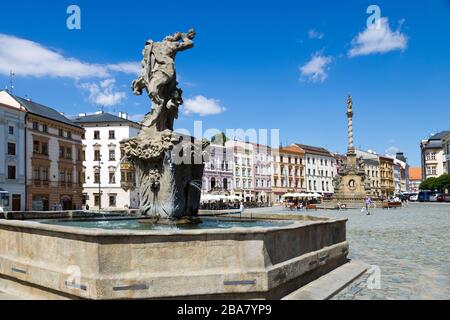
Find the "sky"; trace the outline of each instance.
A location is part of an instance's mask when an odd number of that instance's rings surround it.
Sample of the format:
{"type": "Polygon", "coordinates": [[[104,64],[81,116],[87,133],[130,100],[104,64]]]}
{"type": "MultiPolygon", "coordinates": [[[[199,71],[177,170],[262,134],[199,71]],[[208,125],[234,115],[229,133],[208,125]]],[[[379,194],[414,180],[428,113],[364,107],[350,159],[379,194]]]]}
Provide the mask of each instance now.
{"type": "Polygon", "coordinates": [[[402,0],[390,1],[245,1],[142,1],[138,2],[73,0],[69,1],[24,1],[3,2],[0,14],[0,89],[10,87],[10,71],[13,70],[13,93],[52,107],[68,115],[104,110],[112,113],[127,112],[137,121],[151,109],[147,96],[133,96],[130,86],[139,73],[144,43],[149,38],[158,41],[167,35],[194,27],[196,32],[194,49],[178,53],[176,64],[179,85],[183,90],[184,103],[175,126],[194,131],[194,121],[202,121],[202,129],[279,129],[281,144],[299,143],[325,147],[332,152],[345,152],[347,144],[346,102],[348,93],[353,96],[355,146],[364,150],[373,150],[381,154],[403,151],[413,166],[420,166],[420,140],[450,127],[450,0],[437,0],[420,3],[402,0]],[[80,10],[79,29],[69,29],[66,21],[75,22],[69,5],[76,5],[80,10]],[[370,5],[376,5],[379,11],[367,10],[370,5]]]}

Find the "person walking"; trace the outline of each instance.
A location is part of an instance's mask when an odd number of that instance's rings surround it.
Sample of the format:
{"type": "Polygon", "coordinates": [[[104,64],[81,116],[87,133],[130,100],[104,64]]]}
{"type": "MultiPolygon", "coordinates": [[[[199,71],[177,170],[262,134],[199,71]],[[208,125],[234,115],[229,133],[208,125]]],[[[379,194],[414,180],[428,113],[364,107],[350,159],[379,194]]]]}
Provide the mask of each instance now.
{"type": "Polygon", "coordinates": [[[368,195],[365,200],[366,215],[370,215],[370,206],[372,203],[372,201],[370,197],[368,195]]]}

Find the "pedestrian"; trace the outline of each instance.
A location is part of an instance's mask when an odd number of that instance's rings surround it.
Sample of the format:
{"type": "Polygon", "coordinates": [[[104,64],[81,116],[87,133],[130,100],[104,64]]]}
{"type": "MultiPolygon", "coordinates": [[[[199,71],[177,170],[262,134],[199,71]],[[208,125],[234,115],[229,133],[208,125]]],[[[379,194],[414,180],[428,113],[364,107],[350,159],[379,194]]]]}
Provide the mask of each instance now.
{"type": "Polygon", "coordinates": [[[89,212],[89,205],[87,203],[85,207],[87,212],[88,210],[89,212]]]}
{"type": "Polygon", "coordinates": [[[372,203],[372,201],[370,197],[368,195],[365,200],[365,203],[366,213],[367,211],[366,215],[370,215],[370,206],[372,203]]]}

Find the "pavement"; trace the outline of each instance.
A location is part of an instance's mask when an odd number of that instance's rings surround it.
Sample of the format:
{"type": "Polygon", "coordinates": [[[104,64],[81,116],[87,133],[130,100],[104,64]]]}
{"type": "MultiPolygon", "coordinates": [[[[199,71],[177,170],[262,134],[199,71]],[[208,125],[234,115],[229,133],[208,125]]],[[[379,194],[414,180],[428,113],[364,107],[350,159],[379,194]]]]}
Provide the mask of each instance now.
{"type": "MultiPolygon", "coordinates": [[[[340,300],[384,300],[417,299],[421,300],[450,299],[450,203],[409,203],[404,208],[390,209],[373,209],[370,216],[359,210],[316,210],[301,211],[297,213],[315,216],[338,218],[347,218],[347,239],[349,243],[349,259],[362,261],[370,265],[368,272],[355,280],[331,299],[340,300]]],[[[252,209],[253,212],[274,214],[293,213],[297,212],[280,207],[252,209]]]]}

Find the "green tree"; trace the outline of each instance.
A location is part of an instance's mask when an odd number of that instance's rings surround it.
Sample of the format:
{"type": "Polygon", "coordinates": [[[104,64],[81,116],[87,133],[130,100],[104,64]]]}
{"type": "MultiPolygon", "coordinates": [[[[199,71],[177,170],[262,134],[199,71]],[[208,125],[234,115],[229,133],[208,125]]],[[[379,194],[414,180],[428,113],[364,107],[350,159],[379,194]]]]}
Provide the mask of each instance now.
{"type": "Polygon", "coordinates": [[[221,145],[225,145],[225,142],[229,140],[230,139],[226,137],[225,133],[221,132],[221,133],[215,135],[211,137],[211,142],[212,144],[221,145]]]}

